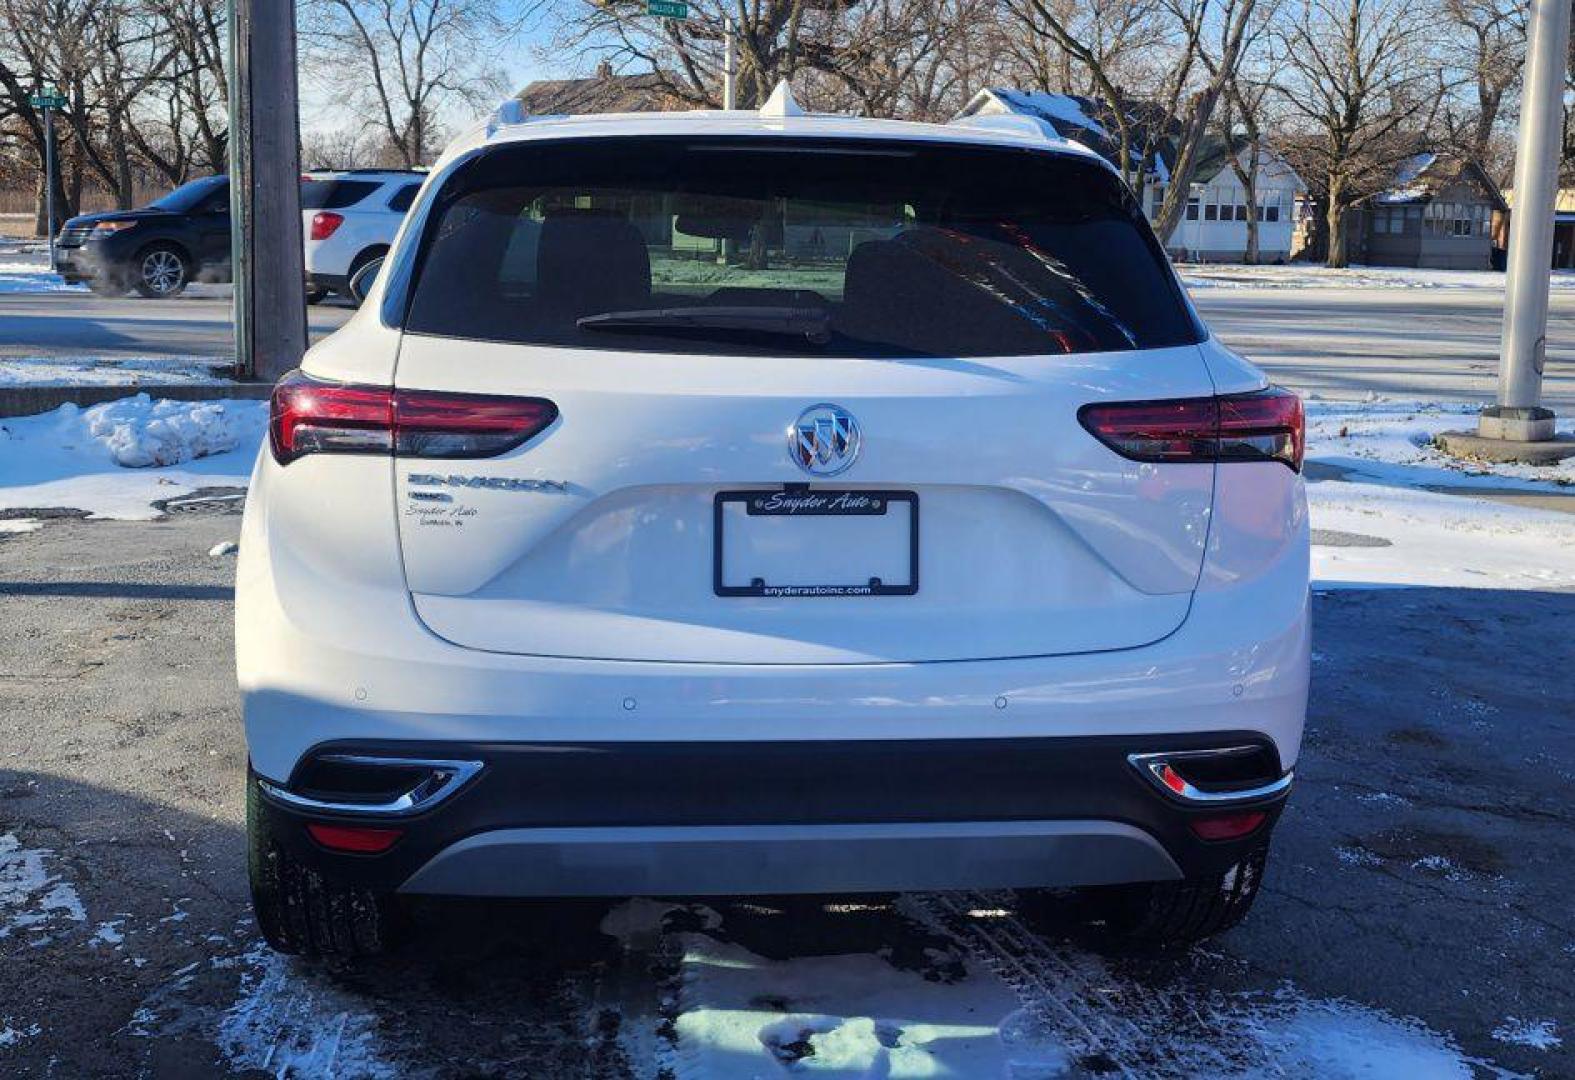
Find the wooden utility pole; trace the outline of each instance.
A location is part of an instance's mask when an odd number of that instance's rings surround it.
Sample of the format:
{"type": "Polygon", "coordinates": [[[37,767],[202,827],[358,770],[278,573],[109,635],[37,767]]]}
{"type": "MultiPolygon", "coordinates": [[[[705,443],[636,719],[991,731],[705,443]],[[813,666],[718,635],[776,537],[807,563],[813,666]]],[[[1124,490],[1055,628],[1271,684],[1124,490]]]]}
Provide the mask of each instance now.
{"type": "Polygon", "coordinates": [[[229,139],[235,332],[238,370],[244,376],[270,382],[299,364],[307,343],[302,226],[300,200],[295,0],[228,0],[230,35],[229,139]]]}

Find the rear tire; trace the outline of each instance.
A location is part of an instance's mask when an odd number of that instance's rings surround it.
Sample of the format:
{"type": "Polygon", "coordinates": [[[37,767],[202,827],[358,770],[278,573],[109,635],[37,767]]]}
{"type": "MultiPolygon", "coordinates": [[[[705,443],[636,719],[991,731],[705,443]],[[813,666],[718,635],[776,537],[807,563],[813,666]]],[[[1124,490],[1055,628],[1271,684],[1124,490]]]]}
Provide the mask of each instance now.
{"type": "Polygon", "coordinates": [[[277,952],[306,957],[350,960],[377,955],[389,949],[397,938],[399,912],[392,896],[334,882],[287,855],[267,834],[255,785],[247,784],[248,870],[255,918],[265,942],[277,952]]]}
{"type": "Polygon", "coordinates": [[[1233,928],[1247,915],[1260,889],[1269,845],[1263,843],[1223,873],[1169,882],[1118,886],[1087,890],[1091,907],[1103,917],[1107,934],[1115,941],[1124,944],[1160,947],[1193,943],[1233,928]]]}

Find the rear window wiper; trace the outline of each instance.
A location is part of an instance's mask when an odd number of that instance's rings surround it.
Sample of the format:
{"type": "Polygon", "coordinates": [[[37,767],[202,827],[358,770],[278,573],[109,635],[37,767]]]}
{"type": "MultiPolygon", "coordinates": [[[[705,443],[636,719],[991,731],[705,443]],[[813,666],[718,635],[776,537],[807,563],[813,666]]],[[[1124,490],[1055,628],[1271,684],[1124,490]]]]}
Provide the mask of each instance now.
{"type": "Polygon", "coordinates": [[[667,308],[615,311],[583,317],[577,320],[577,327],[586,330],[634,330],[648,328],[776,334],[803,338],[812,344],[823,345],[831,340],[829,311],[813,307],[701,305],[667,308]]]}

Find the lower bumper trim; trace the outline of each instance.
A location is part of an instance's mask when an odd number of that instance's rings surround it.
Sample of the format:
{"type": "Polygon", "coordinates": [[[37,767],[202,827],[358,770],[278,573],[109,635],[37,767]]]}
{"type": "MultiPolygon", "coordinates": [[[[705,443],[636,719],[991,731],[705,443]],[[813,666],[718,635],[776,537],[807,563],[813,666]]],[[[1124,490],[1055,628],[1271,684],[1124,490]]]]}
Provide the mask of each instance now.
{"type": "Polygon", "coordinates": [[[443,849],[407,879],[398,891],[415,894],[509,897],[542,896],[715,895],[1077,886],[1180,879],[1180,868],[1153,835],[1125,823],[1096,820],[1061,820],[790,825],[506,828],[474,834],[443,849]]]}

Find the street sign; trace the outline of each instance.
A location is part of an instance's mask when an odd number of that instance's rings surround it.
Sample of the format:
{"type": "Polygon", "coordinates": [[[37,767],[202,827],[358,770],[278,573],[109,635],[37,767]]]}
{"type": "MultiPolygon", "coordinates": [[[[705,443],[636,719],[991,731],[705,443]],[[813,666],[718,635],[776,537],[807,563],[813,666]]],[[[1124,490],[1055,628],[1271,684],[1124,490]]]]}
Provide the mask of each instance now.
{"type": "Polygon", "coordinates": [[[647,0],[646,13],[651,16],[682,20],[688,17],[688,3],[683,0],[647,0]]]}
{"type": "Polygon", "coordinates": [[[68,102],[66,97],[56,92],[31,95],[29,99],[31,107],[43,109],[63,109],[67,107],[68,102]]]}

